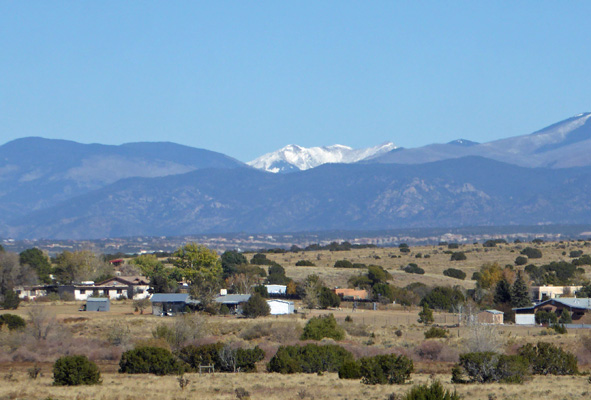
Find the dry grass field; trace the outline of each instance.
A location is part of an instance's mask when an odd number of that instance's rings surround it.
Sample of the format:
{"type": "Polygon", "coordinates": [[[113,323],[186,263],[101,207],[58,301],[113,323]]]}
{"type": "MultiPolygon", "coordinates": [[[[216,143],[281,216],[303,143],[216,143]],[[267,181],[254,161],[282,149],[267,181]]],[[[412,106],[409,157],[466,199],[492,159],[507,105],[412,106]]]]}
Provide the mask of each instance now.
{"type": "MultiPolygon", "coordinates": [[[[391,393],[404,394],[412,385],[369,386],[356,381],[339,380],[336,374],[312,375],[284,375],[265,373],[265,365],[279,345],[298,343],[301,330],[310,317],[332,312],[347,332],[345,340],[339,343],[357,357],[387,353],[405,354],[415,360],[415,372],[412,377],[413,383],[424,383],[436,378],[450,388],[451,367],[465,347],[470,332],[467,327],[449,328],[449,338],[425,341],[424,334],[426,328],[417,322],[419,308],[382,304],[378,310],[353,310],[345,303],[336,310],[307,310],[296,304],[300,313],[288,316],[259,318],[252,320],[228,316],[192,316],[203,331],[195,343],[229,342],[248,347],[259,345],[267,354],[265,360],[258,365],[258,373],[247,374],[185,374],[191,383],[182,391],[175,376],[123,375],[116,373],[121,352],[143,342],[166,347],[166,343],[153,337],[152,331],[160,324],[173,325],[177,319],[134,313],[131,301],[112,301],[111,312],[101,313],[78,312],[81,302],[25,303],[12,313],[29,319],[29,311],[39,306],[53,328],[46,339],[35,340],[28,334],[0,331],[0,399],[217,399],[237,399],[236,388],[244,388],[252,399],[386,399],[391,393]],[[65,354],[84,354],[98,363],[102,373],[102,386],[65,388],[51,386],[51,368],[54,360],[65,354]],[[27,372],[36,362],[41,366],[43,376],[35,380],[29,378],[27,372]],[[115,331],[123,331],[121,344],[113,344],[112,336],[115,331]],[[348,315],[354,322],[344,322],[348,315]]],[[[479,245],[462,245],[457,251],[464,251],[468,258],[464,261],[451,261],[444,246],[412,247],[410,253],[401,253],[398,248],[381,248],[336,252],[322,251],[266,255],[285,267],[287,275],[297,281],[311,274],[318,274],[328,286],[346,286],[349,277],[359,274],[364,270],[333,268],[335,261],[343,259],[356,263],[381,265],[394,276],[393,285],[400,286],[420,282],[430,285],[460,285],[465,288],[475,287],[469,277],[485,263],[513,264],[521,249],[527,246],[539,247],[544,257],[534,261],[539,265],[553,261],[569,260],[568,253],[572,250],[590,250],[586,242],[566,242],[562,243],[524,244],[506,244],[486,249],[479,245]],[[461,269],[468,275],[465,281],[442,276],[442,271],[450,267],[461,269]],[[423,275],[407,274],[399,268],[413,261],[427,272],[423,275]],[[296,267],[295,263],[302,259],[313,261],[316,267],[296,267]]],[[[521,385],[456,385],[455,389],[466,399],[520,399],[538,397],[549,399],[591,399],[591,386],[586,375],[571,377],[536,377],[521,385]]],[[[547,334],[547,328],[505,325],[497,330],[505,351],[512,353],[522,344],[548,341],[575,353],[579,358],[581,370],[587,371],[591,362],[591,350],[582,345],[588,331],[571,329],[566,335],[547,334]]],[[[457,314],[435,313],[435,323],[451,326],[457,322],[457,314]]],[[[584,267],[589,277],[589,267],[584,267]]]]}
{"type": "MultiPolygon", "coordinates": [[[[482,244],[469,244],[461,245],[459,249],[450,250],[445,246],[423,246],[411,247],[411,252],[403,253],[397,248],[379,248],[361,249],[350,251],[319,251],[277,254],[267,254],[268,258],[281,264],[286,270],[286,275],[296,280],[301,280],[310,274],[319,274],[328,286],[334,286],[347,287],[347,278],[363,273],[363,269],[344,269],[332,268],[337,260],[346,260],[356,263],[372,264],[381,266],[393,275],[394,279],[393,284],[401,287],[417,281],[430,285],[460,285],[465,288],[474,288],[474,282],[469,279],[485,263],[497,263],[502,266],[509,264],[513,265],[516,258],[522,249],[529,246],[540,249],[543,255],[542,259],[530,260],[539,266],[554,261],[569,261],[568,253],[572,250],[582,250],[588,252],[591,248],[591,244],[584,242],[571,242],[562,243],[554,242],[537,244],[527,243],[517,243],[501,244],[496,247],[488,248],[483,248],[482,244]],[[443,271],[451,267],[463,270],[468,276],[463,282],[443,275],[443,271]],[[406,273],[399,268],[414,263],[425,270],[425,274],[421,276],[406,273]],[[443,251],[462,251],[467,255],[467,260],[461,261],[450,261],[450,256],[443,251]],[[317,265],[314,267],[296,267],[295,263],[302,259],[310,260],[317,265]],[[561,254],[566,251],[566,255],[561,254]],[[421,257],[417,258],[418,253],[421,257]]],[[[591,267],[585,267],[588,277],[591,277],[591,267]]]]}
{"type": "MultiPolygon", "coordinates": [[[[249,393],[251,399],[280,400],[315,399],[387,400],[392,393],[399,395],[406,393],[412,385],[384,385],[368,386],[357,381],[341,380],[333,373],[320,376],[313,374],[284,375],[263,373],[241,374],[186,374],[190,384],[182,391],[175,376],[133,375],[124,375],[114,372],[114,365],[101,365],[103,384],[94,386],[56,387],[51,385],[51,367],[43,365],[43,376],[33,381],[28,378],[24,366],[17,366],[13,368],[11,381],[3,380],[0,386],[0,399],[24,399],[39,400],[48,399],[73,400],[92,399],[96,400],[189,399],[217,399],[224,400],[237,399],[236,389],[242,388],[249,393]]],[[[515,400],[539,398],[548,399],[587,399],[591,397],[591,387],[586,376],[566,377],[535,377],[529,382],[519,385],[482,384],[454,385],[449,384],[449,374],[413,374],[413,383],[427,383],[434,379],[439,379],[448,389],[454,389],[466,399],[482,400],[499,399],[510,399],[515,400]]]]}

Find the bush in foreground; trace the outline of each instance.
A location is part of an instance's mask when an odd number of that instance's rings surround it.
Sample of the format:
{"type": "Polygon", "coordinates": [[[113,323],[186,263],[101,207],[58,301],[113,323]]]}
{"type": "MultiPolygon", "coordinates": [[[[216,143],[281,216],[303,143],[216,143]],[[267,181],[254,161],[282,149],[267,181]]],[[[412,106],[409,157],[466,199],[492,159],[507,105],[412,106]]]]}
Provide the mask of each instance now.
{"type": "Polygon", "coordinates": [[[452,383],[490,383],[494,382],[511,383],[521,383],[525,376],[529,375],[529,364],[527,359],[519,355],[503,355],[493,352],[473,352],[461,354],[459,362],[452,370],[452,383]],[[464,380],[464,374],[469,378],[464,380]]]}
{"type": "Polygon", "coordinates": [[[407,357],[402,355],[398,356],[393,354],[387,355],[380,355],[372,357],[361,358],[359,361],[362,378],[362,382],[366,384],[403,384],[406,380],[410,379],[410,375],[414,369],[413,361],[407,357]]]}
{"type": "Polygon", "coordinates": [[[141,347],[124,352],[121,357],[119,372],[131,374],[150,373],[157,375],[164,375],[179,374],[183,373],[185,369],[182,363],[168,350],[156,347],[141,347]]]}
{"type": "Polygon", "coordinates": [[[339,346],[335,345],[327,345],[321,346],[314,344],[308,344],[304,346],[295,345],[293,346],[281,346],[275,355],[270,361],[267,366],[268,372],[276,372],[284,374],[299,373],[335,372],[340,370],[344,364],[354,362],[353,356],[350,352],[339,346]]]}
{"type": "Polygon", "coordinates": [[[438,338],[446,338],[449,332],[449,331],[443,328],[433,327],[431,327],[431,328],[424,332],[425,339],[438,338]]]}
{"type": "Polygon", "coordinates": [[[26,326],[26,321],[21,317],[17,315],[11,314],[4,314],[0,316],[0,330],[3,326],[5,324],[10,331],[24,329],[26,326]]]}
{"type": "Polygon", "coordinates": [[[216,343],[199,346],[191,345],[182,348],[177,354],[180,360],[187,364],[193,371],[198,372],[199,366],[206,365],[213,365],[216,372],[250,372],[256,369],[255,364],[264,358],[265,352],[257,346],[252,349],[243,349],[241,348],[233,349],[222,343],[216,343]]]}
{"type": "Polygon", "coordinates": [[[444,389],[443,385],[438,381],[433,381],[430,385],[426,384],[413,386],[409,392],[404,396],[403,395],[402,400],[458,400],[462,397],[455,392],[455,389],[453,393],[452,392],[444,389]]]}
{"type": "Polygon", "coordinates": [[[243,307],[243,315],[249,318],[254,318],[264,316],[268,316],[270,313],[270,308],[266,300],[258,293],[254,293],[248,300],[243,307]]]}
{"type": "Polygon", "coordinates": [[[337,324],[333,314],[330,315],[314,317],[309,320],[304,329],[301,340],[321,340],[324,338],[330,338],[338,341],[344,339],[345,334],[344,329],[337,324]]]}
{"type": "Polygon", "coordinates": [[[577,359],[575,355],[569,352],[564,351],[561,348],[550,343],[539,342],[537,345],[528,344],[519,348],[519,354],[529,362],[534,374],[545,375],[573,375],[578,373],[577,359]]]}
{"type": "Polygon", "coordinates": [[[54,363],[53,370],[54,380],[53,384],[57,386],[93,385],[101,383],[100,376],[100,372],[96,364],[88,360],[86,356],[80,355],[75,355],[71,356],[65,356],[60,358],[54,363]]]}
{"type": "Polygon", "coordinates": [[[443,271],[443,275],[454,278],[458,279],[463,280],[466,278],[466,273],[461,270],[454,268],[449,268],[443,271]]]}

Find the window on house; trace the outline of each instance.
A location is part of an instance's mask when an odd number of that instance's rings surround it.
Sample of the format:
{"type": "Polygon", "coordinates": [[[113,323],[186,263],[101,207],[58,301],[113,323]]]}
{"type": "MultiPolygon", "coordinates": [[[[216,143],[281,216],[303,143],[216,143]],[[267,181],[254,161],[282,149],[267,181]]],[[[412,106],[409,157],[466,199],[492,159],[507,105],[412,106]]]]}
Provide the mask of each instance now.
{"type": "Polygon", "coordinates": [[[117,289],[117,294],[122,294],[123,291],[121,289],[117,289]]]}
{"type": "Polygon", "coordinates": [[[86,292],[86,290],[82,289],[80,290],[80,294],[85,294],[86,292]]]}

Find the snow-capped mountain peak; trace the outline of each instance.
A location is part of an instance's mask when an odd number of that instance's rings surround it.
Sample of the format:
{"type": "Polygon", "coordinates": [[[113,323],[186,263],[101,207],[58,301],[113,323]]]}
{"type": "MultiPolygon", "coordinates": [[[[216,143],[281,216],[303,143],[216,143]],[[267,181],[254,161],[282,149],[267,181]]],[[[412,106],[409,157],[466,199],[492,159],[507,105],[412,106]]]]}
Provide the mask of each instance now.
{"type": "Polygon", "coordinates": [[[378,146],[362,149],[354,149],[350,147],[338,144],[328,146],[307,148],[292,144],[288,145],[277,151],[266,154],[246,164],[255,168],[275,173],[293,172],[293,171],[310,169],[326,163],[351,163],[382,154],[397,148],[392,142],[387,142],[378,146]]]}

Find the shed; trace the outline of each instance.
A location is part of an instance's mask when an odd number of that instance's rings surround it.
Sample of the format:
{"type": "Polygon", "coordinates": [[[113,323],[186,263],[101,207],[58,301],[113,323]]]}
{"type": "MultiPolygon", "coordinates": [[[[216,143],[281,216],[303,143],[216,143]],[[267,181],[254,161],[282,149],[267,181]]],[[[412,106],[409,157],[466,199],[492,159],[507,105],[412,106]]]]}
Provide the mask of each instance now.
{"type": "Polygon", "coordinates": [[[497,310],[485,310],[477,313],[477,319],[478,323],[483,324],[503,324],[504,312],[497,310]]]}
{"type": "Polygon", "coordinates": [[[152,315],[173,315],[177,313],[183,312],[189,301],[189,294],[185,293],[155,293],[150,299],[152,306],[152,315]]]}
{"type": "Polygon", "coordinates": [[[85,311],[110,311],[110,302],[109,298],[94,298],[90,297],[86,301],[85,311]]]}
{"type": "Polygon", "coordinates": [[[267,304],[269,305],[271,315],[279,315],[290,314],[294,313],[295,308],[294,307],[294,303],[291,301],[272,299],[274,300],[267,300],[267,304]]]}

